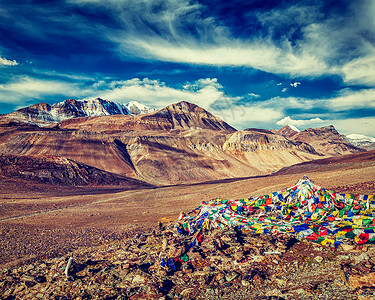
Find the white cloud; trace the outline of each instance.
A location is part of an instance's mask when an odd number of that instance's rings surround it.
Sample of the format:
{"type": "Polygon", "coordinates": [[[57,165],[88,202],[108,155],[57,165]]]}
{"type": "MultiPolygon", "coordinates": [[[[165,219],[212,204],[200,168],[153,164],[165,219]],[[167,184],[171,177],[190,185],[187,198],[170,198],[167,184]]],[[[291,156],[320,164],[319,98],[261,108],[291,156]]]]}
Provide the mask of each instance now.
{"type": "Polygon", "coordinates": [[[318,117],[307,120],[295,120],[288,116],[276,122],[277,125],[281,125],[283,126],[288,125],[301,126],[299,127],[315,124],[313,125],[324,123],[322,122],[326,122],[318,117]]]}
{"type": "Polygon", "coordinates": [[[282,83],[277,83],[278,86],[282,85],[282,83]]]}
{"type": "Polygon", "coordinates": [[[156,107],[162,107],[172,103],[185,100],[196,104],[207,109],[214,103],[218,101],[231,100],[235,99],[225,94],[220,83],[219,84],[216,78],[206,78],[191,82],[187,82],[181,87],[176,88],[168,86],[163,82],[156,80],[134,78],[126,81],[112,81],[105,86],[105,84],[101,83],[101,90],[97,91],[97,95],[102,98],[117,102],[124,103],[134,100],[156,107]]]}
{"type": "Polygon", "coordinates": [[[285,92],[289,89],[285,88],[284,88],[280,91],[283,92],[285,92]]]}
{"type": "Polygon", "coordinates": [[[252,127],[262,128],[262,126],[266,126],[266,124],[272,124],[283,115],[278,109],[268,107],[264,107],[261,105],[243,106],[231,105],[229,101],[226,107],[219,110],[215,110],[211,109],[210,112],[219,117],[228,123],[236,128],[241,129],[252,127]]]}
{"type": "Polygon", "coordinates": [[[245,66],[269,72],[280,74],[291,74],[305,76],[309,75],[314,76],[329,73],[326,64],[313,55],[298,51],[294,51],[288,47],[284,48],[280,48],[267,41],[242,42],[235,40],[226,40],[222,39],[214,44],[206,45],[194,40],[186,41],[182,44],[175,44],[158,37],[147,39],[143,39],[136,36],[128,38],[123,38],[116,40],[121,44],[122,48],[125,52],[134,51],[129,48],[138,49],[139,54],[148,59],[156,59],[164,61],[206,65],[225,66],[245,66]]]}
{"type": "Polygon", "coordinates": [[[374,47],[372,53],[365,56],[353,60],[343,65],[342,69],[343,77],[346,82],[351,83],[365,84],[370,86],[375,84],[375,49],[374,47]]]}
{"type": "Polygon", "coordinates": [[[323,100],[329,109],[335,111],[347,110],[359,108],[375,108],[375,88],[370,89],[354,90],[349,89],[345,89],[336,97],[329,99],[323,100]]]}
{"type": "Polygon", "coordinates": [[[34,78],[27,76],[21,76],[15,78],[9,82],[4,84],[0,84],[0,102],[17,104],[24,103],[34,98],[43,98],[49,95],[53,95],[62,94],[60,95],[69,94],[70,98],[74,96],[80,96],[84,94],[88,93],[88,90],[80,87],[76,84],[66,82],[62,81],[52,80],[47,80],[34,78]]]}
{"type": "MultiPolygon", "coordinates": [[[[121,55],[172,62],[216,66],[249,67],[272,73],[313,77],[330,74],[341,75],[347,82],[371,85],[375,85],[374,64],[375,57],[371,37],[375,36],[374,13],[374,1],[366,0],[347,4],[345,14],[340,14],[333,10],[326,10],[324,1],[301,2],[291,5],[285,5],[267,11],[259,12],[254,15],[268,31],[251,36],[238,38],[234,28],[225,26],[223,22],[215,18],[210,12],[208,7],[198,1],[180,0],[122,0],[66,0],[67,4],[88,7],[95,9],[104,7],[121,26],[117,29],[103,24],[96,24],[92,31],[99,31],[109,40],[117,44],[117,50],[121,55]],[[275,35],[280,37],[275,41],[275,35]]],[[[90,32],[90,24],[83,22],[74,22],[68,22],[78,24],[86,32],[90,32]]]]}
{"type": "Polygon", "coordinates": [[[246,96],[246,98],[255,99],[255,98],[259,98],[262,97],[258,94],[252,93],[248,93],[246,96]]]}
{"type": "Polygon", "coordinates": [[[293,82],[295,83],[290,83],[290,87],[291,86],[296,88],[299,84],[300,86],[301,82],[293,82]]]}
{"type": "MultiPolygon", "coordinates": [[[[132,5],[132,13],[123,9],[119,9],[119,18],[124,24],[124,30],[115,34],[109,32],[107,37],[118,44],[124,55],[130,54],[149,59],[193,64],[223,66],[245,66],[273,73],[314,77],[327,74],[338,74],[344,76],[347,80],[365,83],[373,81],[370,70],[365,69],[366,62],[373,60],[374,55],[366,50],[366,39],[363,32],[375,33],[374,28],[370,27],[371,17],[368,22],[361,21],[364,14],[370,16],[368,12],[371,1],[357,6],[349,5],[349,9],[353,11],[349,18],[337,20],[337,15],[322,15],[322,3],[317,3],[313,6],[304,4],[298,4],[269,11],[265,13],[258,13],[257,17],[269,31],[269,35],[263,35],[253,36],[246,39],[234,38],[230,28],[224,26],[212,16],[202,18],[207,7],[184,0],[160,0],[164,8],[158,15],[152,12],[152,5],[147,1],[140,1],[132,5]],[[273,32],[287,27],[287,31],[280,33],[281,37],[277,42],[272,39],[273,32]],[[141,12],[143,17],[139,19],[134,19],[134,12],[141,12]],[[144,19],[151,25],[146,28],[139,21],[144,19]],[[196,29],[193,34],[188,26],[192,26],[196,29]],[[292,37],[299,30],[297,39],[292,37]],[[129,24],[132,20],[136,24],[129,24]]],[[[111,1],[112,5],[119,2],[111,1]]]]}
{"type": "Polygon", "coordinates": [[[354,90],[350,89],[344,89],[337,93],[337,95],[330,98],[315,98],[293,97],[274,97],[264,102],[264,104],[270,107],[277,106],[284,110],[290,108],[298,109],[302,111],[316,108],[320,108],[320,114],[328,113],[327,114],[338,112],[343,112],[355,109],[364,109],[375,108],[375,88],[371,88],[369,89],[354,90]]]}
{"type": "Polygon", "coordinates": [[[16,60],[11,60],[1,57],[0,58],[0,65],[7,66],[15,66],[19,64],[16,60]]]}

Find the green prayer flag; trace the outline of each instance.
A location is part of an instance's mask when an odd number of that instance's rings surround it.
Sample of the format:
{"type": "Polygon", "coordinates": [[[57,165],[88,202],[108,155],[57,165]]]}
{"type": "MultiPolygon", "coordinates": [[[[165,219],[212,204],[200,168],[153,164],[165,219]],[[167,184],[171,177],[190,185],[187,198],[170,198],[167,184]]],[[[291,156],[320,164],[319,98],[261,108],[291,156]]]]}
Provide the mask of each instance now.
{"type": "Polygon", "coordinates": [[[185,262],[187,262],[189,259],[188,255],[186,253],[182,255],[181,255],[180,259],[181,257],[181,261],[182,260],[185,262]]]}

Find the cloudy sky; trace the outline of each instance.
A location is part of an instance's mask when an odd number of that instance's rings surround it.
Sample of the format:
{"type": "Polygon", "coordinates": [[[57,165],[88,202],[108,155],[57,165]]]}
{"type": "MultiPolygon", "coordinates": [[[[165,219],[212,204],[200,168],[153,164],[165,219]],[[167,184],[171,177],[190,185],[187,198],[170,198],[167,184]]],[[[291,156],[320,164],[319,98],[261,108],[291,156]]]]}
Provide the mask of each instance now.
{"type": "Polygon", "coordinates": [[[314,0],[308,1],[230,0],[58,0],[11,0],[0,0],[0,113],[7,114],[18,108],[40,102],[55,103],[69,98],[80,99],[102,98],[121,103],[133,100],[158,108],[184,100],[200,105],[239,129],[251,127],[273,129],[289,123],[302,129],[332,124],[343,134],[357,133],[375,137],[375,0],[314,0]]]}

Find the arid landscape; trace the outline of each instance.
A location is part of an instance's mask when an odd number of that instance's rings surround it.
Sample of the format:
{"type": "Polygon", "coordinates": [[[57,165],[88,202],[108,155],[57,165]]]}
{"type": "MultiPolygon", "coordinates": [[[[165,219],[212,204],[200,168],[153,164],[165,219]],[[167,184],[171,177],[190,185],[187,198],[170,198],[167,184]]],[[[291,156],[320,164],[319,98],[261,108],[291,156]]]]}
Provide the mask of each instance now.
{"type": "Polygon", "coordinates": [[[232,199],[262,195],[292,185],[305,175],[319,185],[343,193],[375,194],[375,150],[367,153],[325,160],[297,165],[272,175],[246,178],[227,179],[196,184],[185,184],[143,189],[125,190],[122,186],[110,187],[67,187],[32,183],[18,179],[2,178],[1,191],[2,198],[1,213],[2,242],[5,246],[1,251],[1,266],[10,266],[32,261],[36,258],[59,255],[85,245],[92,245],[131,234],[133,230],[156,227],[158,222],[167,223],[176,219],[181,211],[187,212],[198,206],[203,201],[218,197],[232,199]]]}
{"type": "Polygon", "coordinates": [[[290,1],[118,0],[0,1],[0,300],[47,299],[59,300],[202,299],[286,300],[303,299],[347,299],[366,300],[375,299],[375,1],[290,1]]]}
{"type": "MultiPolygon", "coordinates": [[[[142,236],[148,236],[154,243],[168,232],[180,213],[190,211],[205,201],[216,198],[235,199],[265,195],[292,185],[306,175],[316,184],[339,193],[375,195],[375,150],[369,151],[350,144],[333,126],[297,132],[287,126],[278,132],[252,128],[240,132],[202,109],[190,103],[182,102],[158,111],[137,116],[119,115],[96,117],[73,118],[61,121],[35,124],[14,119],[12,114],[1,119],[0,165],[1,173],[1,208],[0,223],[1,235],[0,266],[5,270],[19,270],[17,277],[5,276],[2,280],[2,291],[11,297],[18,288],[26,295],[28,290],[16,284],[24,282],[24,268],[30,264],[40,269],[40,264],[69,255],[82,259],[89,253],[100,253],[106,247],[120,247],[142,240],[142,236]]],[[[168,288],[158,287],[152,291],[135,292],[134,288],[113,290],[111,295],[171,298],[170,291],[173,287],[178,294],[188,287],[174,282],[175,274],[170,273],[172,285],[168,288]]],[[[279,263],[287,268],[293,260],[293,249],[326,258],[335,256],[347,248],[317,250],[310,244],[297,244],[280,257],[279,263]]],[[[255,275],[250,279],[240,272],[236,282],[244,287],[248,285],[260,290],[276,269],[268,267],[267,275],[255,275]]],[[[225,289],[215,290],[213,295],[234,296],[236,283],[229,281],[225,289]]],[[[336,283],[339,293],[348,293],[349,285],[336,278],[326,284],[336,283]]],[[[186,292],[186,298],[197,297],[196,290],[206,286],[207,280],[186,292]]],[[[267,236],[258,236],[257,240],[265,245],[257,247],[259,253],[268,247],[267,236]]],[[[295,288],[275,288],[280,294],[294,293],[295,288]]],[[[31,279],[25,283],[35,288],[45,283],[31,279]]],[[[51,295],[62,295],[51,284],[51,295]]],[[[157,276],[161,275],[157,261],[153,265],[157,276]]],[[[306,282],[311,282],[314,277],[305,277],[306,282]]],[[[321,280],[312,287],[326,282],[321,280]]],[[[319,274],[320,264],[314,272],[319,274]]],[[[149,257],[152,250],[143,254],[149,257]]],[[[307,271],[305,264],[301,270],[307,271]]],[[[230,259],[228,252],[225,259],[230,259]]]]}

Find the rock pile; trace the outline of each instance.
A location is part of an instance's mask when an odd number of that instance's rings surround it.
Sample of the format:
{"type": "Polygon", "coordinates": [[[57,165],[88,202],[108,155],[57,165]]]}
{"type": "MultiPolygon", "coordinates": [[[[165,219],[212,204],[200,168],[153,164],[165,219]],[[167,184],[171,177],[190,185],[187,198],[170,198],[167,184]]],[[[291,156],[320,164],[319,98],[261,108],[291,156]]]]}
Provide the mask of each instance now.
{"type": "Polygon", "coordinates": [[[193,299],[335,299],[373,299],[375,293],[375,249],[372,245],[364,246],[345,244],[337,248],[324,246],[308,241],[300,241],[283,234],[268,236],[232,229],[206,231],[200,243],[186,252],[186,245],[189,241],[175,231],[174,224],[170,224],[120,241],[108,243],[93,248],[82,248],[63,257],[51,259],[12,269],[0,269],[0,299],[193,299]],[[168,262],[162,268],[162,258],[179,256],[185,252],[187,256],[180,261],[168,262]],[[66,271],[69,257],[73,257],[73,263],[66,271]]]}

